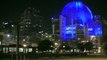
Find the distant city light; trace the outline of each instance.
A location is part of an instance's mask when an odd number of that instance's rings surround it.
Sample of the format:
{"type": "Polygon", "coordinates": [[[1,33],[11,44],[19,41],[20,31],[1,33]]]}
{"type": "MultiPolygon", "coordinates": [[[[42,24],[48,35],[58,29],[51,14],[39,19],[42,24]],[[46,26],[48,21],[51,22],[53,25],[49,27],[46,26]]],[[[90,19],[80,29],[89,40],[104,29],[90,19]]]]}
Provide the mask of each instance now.
{"type": "Polygon", "coordinates": [[[43,36],[45,34],[40,34],[43,36]]]}
{"type": "Polygon", "coordinates": [[[54,46],[58,46],[58,43],[55,42],[54,44],[56,45],[54,46]]]}
{"type": "Polygon", "coordinates": [[[49,47],[54,47],[52,45],[49,47]]]}
{"type": "Polygon", "coordinates": [[[10,34],[7,34],[8,39],[10,36],[10,34]]]}
{"type": "Polygon", "coordinates": [[[7,22],[3,24],[7,25],[9,23],[7,22]]]}
{"type": "Polygon", "coordinates": [[[98,53],[101,53],[101,47],[98,47],[98,53]]]}
{"type": "Polygon", "coordinates": [[[80,38],[77,39],[80,40],[80,38]]]}
{"type": "Polygon", "coordinates": [[[11,25],[11,27],[14,27],[14,25],[11,25]]]}
{"type": "Polygon", "coordinates": [[[47,35],[49,33],[44,33],[47,35]]]}
{"type": "Polygon", "coordinates": [[[91,38],[95,37],[96,36],[91,36],[91,38]]]}
{"type": "Polygon", "coordinates": [[[1,42],[0,40],[0,44],[1,46],[1,42]]]}
{"type": "Polygon", "coordinates": [[[55,19],[53,17],[50,19],[55,19]]]}
{"type": "Polygon", "coordinates": [[[22,40],[25,41],[25,39],[22,40]]]}
{"type": "Polygon", "coordinates": [[[65,48],[65,46],[62,47],[65,48]]]}
{"type": "Polygon", "coordinates": [[[42,33],[40,32],[42,31],[38,32],[38,33],[42,33]]]}
{"type": "Polygon", "coordinates": [[[49,35],[50,38],[53,36],[49,35]]]}
{"type": "Polygon", "coordinates": [[[45,37],[48,38],[48,36],[45,37]]]}
{"type": "Polygon", "coordinates": [[[25,44],[23,44],[23,47],[27,47],[27,45],[25,44]]]}
{"type": "Polygon", "coordinates": [[[82,24],[80,24],[80,26],[85,26],[82,24]]]}
{"type": "Polygon", "coordinates": [[[88,28],[88,31],[92,31],[94,29],[92,28],[88,28]]]}

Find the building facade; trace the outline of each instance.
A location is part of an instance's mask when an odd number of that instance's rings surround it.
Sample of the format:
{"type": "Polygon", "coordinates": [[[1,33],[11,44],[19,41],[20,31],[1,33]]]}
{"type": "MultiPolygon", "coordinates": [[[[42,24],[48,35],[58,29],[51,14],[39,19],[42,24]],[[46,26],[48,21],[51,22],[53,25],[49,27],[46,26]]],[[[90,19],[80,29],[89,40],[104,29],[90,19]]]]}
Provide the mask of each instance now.
{"type": "MultiPolygon", "coordinates": [[[[28,7],[28,8],[24,10],[24,13],[23,11],[21,18],[19,26],[20,24],[20,34],[19,32],[20,36],[20,41],[23,45],[24,43],[28,45],[32,45],[34,41],[35,42],[38,42],[40,39],[38,35],[39,32],[42,31],[43,25],[43,16],[40,15],[40,11],[34,8],[30,7],[28,7]]],[[[33,46],[34,46],[34,45],[33,44],[33,46]]]]}
{"type": "Polygon", "coordinates": [[[101,51],[101,42],[100,42],[102,34],[102,25],[99,18],[100,18],[100,17],[96,15],[94,16],[89,8],[84,4],[80,1],[74,1],[72,2],[71,2],[66,5],[65,6],[62,10],[61,14],[60,15],[60,40],[66,42],[73,41],[77,40],[75,41],[85,42],[90,41],[94,44],[94,48],[97,48],[98,49],[98,53],[102,52],[101,51]]]}

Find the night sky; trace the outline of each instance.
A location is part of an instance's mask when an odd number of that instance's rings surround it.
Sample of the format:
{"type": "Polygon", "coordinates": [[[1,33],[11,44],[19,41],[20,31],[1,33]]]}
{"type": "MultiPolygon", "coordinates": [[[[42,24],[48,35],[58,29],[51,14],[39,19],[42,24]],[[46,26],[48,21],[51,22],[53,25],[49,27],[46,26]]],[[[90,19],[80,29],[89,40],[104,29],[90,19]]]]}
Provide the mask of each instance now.
{"type": "MultiPolygon", "coordinates": [[[[40,10],[41,14],[42,15],[49,18],[50,17],[51,17],[56,14],[60,12],[61,10],[68,2],[72,1],[74,0],[0,0],[0,19],[14,19],[18,18],[21,14],[21,12],[22,14],[24,10],[28,8],[26,7],[34,7],[36,9],[40,10]]],[[[92,10],[93,14],[97,14],[102,16],[103,18],[107,19],[107,4],[106,0],[80,0],[85,4],[92,10]]]]}

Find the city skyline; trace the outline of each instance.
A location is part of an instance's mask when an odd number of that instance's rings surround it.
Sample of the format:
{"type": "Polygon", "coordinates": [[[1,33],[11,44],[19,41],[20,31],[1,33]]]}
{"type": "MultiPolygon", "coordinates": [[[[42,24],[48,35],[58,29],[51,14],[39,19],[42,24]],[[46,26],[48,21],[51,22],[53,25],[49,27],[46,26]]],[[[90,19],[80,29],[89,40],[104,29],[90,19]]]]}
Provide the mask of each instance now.
{"type": "Polygon", "coordinates": [[[25,60],[28,58],[32,58],[49,57],[50,60],[53,57],[58,58],[62,56],[65,58],[66,57],[85,57],[90,56],[88,57],[94,56],[94,57],[98,56],[105,57],[107,54],[107,43],[106,38],[107,40],[107,33],[106,35],[107,27],[106,29],[107,24],[106,17],[106,6],[103,0],[101,1],[93,0],[48,0],[44,1],[38,0],[26,0],[20,1],[9,0],[5,1],[1,1],[0,4],[1,8],[0,13],[0,53],[0,58],[3,59],[21,60],[25,60]]]}
{"type": "MultiPolygon", "coordinates": [[[[17,1],[11,0],[5,0],[7,1],[4,0],[2,1],[0,1],[0,8],[1,6],[0,13],[0,19],[5,19],[3,20],[8,19],[8,20],[11,19],[15,19],[19,18],[21,14],[25,9],[29,7],[33,7],[38,10],[40,10],[40,14],[45,17],[50,18],[54,15],[58,13],[63,9],[64,5],[65,5],[70,2],[75,0],[44,0],[46,1],[38,0],[33,1],[35,0],[22,0],[24,1],[18,0],[17,1]]],[[[93,12],[91,13],[95,14],[100,15],[106,19],[107,19],[106,15],[107,15],[106,9],[107,11],[106,7],[106,3],[105,0],[79,0],[81,1],[88,6],[89,6],[89,7],[93,12]]]]}

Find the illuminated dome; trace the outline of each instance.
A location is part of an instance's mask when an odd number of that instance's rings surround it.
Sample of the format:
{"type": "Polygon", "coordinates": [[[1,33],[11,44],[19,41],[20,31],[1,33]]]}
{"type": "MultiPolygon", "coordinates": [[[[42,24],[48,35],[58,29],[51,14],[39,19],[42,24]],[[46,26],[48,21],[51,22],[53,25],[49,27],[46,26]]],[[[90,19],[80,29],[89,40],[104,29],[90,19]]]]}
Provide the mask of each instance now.
{"type": "Polygon", "coordinates": [[[60,17],[60,36],[61,40],[66,41],[72,40],[76,38],[77,36],[78,31],[80,34],[80,32],[84,32],[84,33],[81,34],[84,34],[85,33],[84,30],[84,26],[85,27],[88,25],[92,25],[93,23],[93,16],[91,11],[86,5],[79,1],[75,1],[68,3],[62,10],[60,17]]]}
{"type": "Polygon", "coordinates": [[[91,11],[86,5],[79,1],[75,1],[68,3],[63,9],[61,13],[61,15],[67,19],[69,23],[69,19],[70,21],[73,20],[75,22],[83,23],[92,22],[93,16],[91,11]]]}

